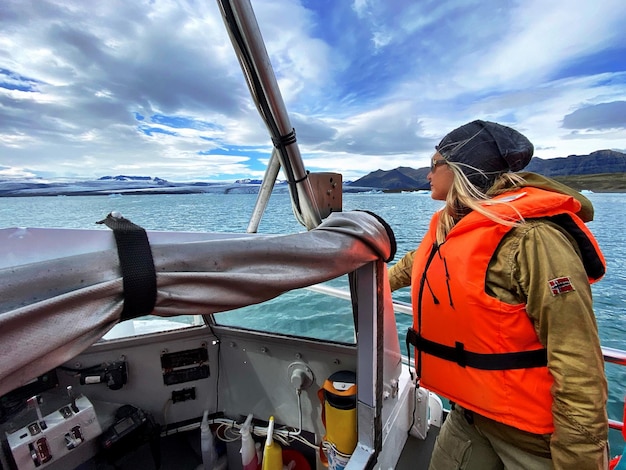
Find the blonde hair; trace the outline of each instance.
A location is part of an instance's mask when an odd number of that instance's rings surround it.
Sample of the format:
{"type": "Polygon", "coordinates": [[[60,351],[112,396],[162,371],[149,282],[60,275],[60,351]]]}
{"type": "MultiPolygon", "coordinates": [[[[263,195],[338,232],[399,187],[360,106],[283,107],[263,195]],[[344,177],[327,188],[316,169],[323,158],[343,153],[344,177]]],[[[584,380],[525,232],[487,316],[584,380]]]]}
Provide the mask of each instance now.
{"type": "Polygon", "coordinates": [[[509,226],[514,226],[524,222],[523,217],[517,212],[518,218],[512,219],[506,218],[488,209],[487,203],[497,203],[506,204],[506,202],[493,200],[493,197],[509,190],[513,187],[523,184],[525,180],[519,175],[509,172],[503,173],[497,177],[493,185],[484,192],[471,183],[456,162],[447,161],[447,165],[454,174],[453,182],[446,198],[446,204],[439,217],[436,233],[436,239],[439,244],[443,243],[447,235],[461,218],[472,210],[481,214],[497,223],[509,226]]]}

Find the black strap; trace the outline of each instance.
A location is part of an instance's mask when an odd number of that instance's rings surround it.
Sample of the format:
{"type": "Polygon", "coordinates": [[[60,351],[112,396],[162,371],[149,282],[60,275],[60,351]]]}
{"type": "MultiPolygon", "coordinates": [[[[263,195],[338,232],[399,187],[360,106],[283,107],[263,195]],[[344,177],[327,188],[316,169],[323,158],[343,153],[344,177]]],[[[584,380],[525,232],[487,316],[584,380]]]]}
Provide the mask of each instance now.
{"type": "Polygon", "coordinates": [[[113,231],[115,237],[123,280],[124,300],[124,305],[120,320],[122,321],[148,314],[152,312],[156,303],[157,288],[156,275],[153,258],[147,235],[143,228],[120,216],[109,214],[105,219],[96,223],[105,225],[113,231]]]}
{"type": "Polygon", "coordinates": [[[296,138],[296,134],[295,129],[292,128],[292,131],[287,134],[281,136],[277,138],[272,137],[272,141],[274,145],[277,149],[283,148],[289,145],[296,143],[297,139],[296,138]]]}
{"type": "Polygon", "coordinates": [[[420,336],[413,328],[408,328],[406,343],[412,345],[422,352],[446,360],[457,363],[461,367],[470,367],[483,370],[504,370],[542,367],[547,365],[547,351],[545,348],[536,350],[504,353],[477,353],[465,350],[463,343],[457,342],[454,347],[448,346],[428,340],[420,336]]]}

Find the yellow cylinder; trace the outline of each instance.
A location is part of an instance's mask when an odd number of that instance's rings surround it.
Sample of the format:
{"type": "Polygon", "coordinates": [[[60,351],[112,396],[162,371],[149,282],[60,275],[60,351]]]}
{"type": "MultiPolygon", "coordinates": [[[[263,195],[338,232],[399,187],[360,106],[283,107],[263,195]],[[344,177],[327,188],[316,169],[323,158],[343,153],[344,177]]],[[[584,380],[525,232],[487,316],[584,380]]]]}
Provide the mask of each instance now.
{"type": "Polygon", "coordinates": [[[352,454],[356,446],[358,438],[357,433],[357,413],[356,404],[357,400],[356,389],[356,373],[349,371],[340,371],[331,375],[325,382],[323,386],[324,417],[326,432],[325,440],[334,445],[337,450],[344,454],[352,454]]]}

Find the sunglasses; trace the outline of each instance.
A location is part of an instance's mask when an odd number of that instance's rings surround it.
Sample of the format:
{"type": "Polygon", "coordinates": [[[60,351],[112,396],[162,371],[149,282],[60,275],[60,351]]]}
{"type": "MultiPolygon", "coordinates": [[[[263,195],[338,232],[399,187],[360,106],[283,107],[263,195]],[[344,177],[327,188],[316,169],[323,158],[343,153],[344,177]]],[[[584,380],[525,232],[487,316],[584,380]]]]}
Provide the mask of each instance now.
{"type": "Polygon", "coordinates": [[[437,167],[441,165],[446,165],[448,162],[444,159],[434,159],[434,157],[431,161],[430,169],[433,173],[437,167]]]}

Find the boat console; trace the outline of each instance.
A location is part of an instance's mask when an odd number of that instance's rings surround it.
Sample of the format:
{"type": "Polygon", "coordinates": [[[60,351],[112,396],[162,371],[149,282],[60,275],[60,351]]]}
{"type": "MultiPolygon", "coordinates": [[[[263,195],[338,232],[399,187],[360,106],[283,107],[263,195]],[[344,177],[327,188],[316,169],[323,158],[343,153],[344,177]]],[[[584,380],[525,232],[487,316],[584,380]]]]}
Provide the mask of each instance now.
{"type": "MultiPolygon", "coordinates": [[[[414,418],[407,412],[414,397],[414,384],[402,366],[394,315],[377,274],[383,263],[371,262],[356,271],[354,340],[345,342],[255,330],[220,319],[220,314],[188,317],[195,320],[184,324],[177,318],[146,317],[124,321],[79,355],[2,397],[0,430],[3,438],[2,469],[44,469],[160,468],[197,469],[202,463],[201,420],[207,411],[218,459],[214,468],[241,469],[241,428],[247,416],[252,415],[252,436],[262,451],[271,417],[276,421],[274,435],[283,450],[283,465],[298,461],[298,468],[325,469],[330,458],[342,459],[340,454],[329,454],[323,438],[333,432],[325,427],[332,425],[322,395],[325,381],[337,372],[348,371],[355,374],[354,422],[355,446],[353,453],[344,457],[346,468],[371,468],[374,463],[388,469],[396,464],[414,418]]],[[[279,297],[265,314],[269,319],[282,309],[279,297]]],[[[352,307],[348,299],[336,299],[352,307]]],[[[345,384],[334,384],[339,392],[345,384]]]]}

